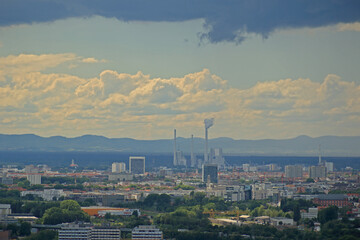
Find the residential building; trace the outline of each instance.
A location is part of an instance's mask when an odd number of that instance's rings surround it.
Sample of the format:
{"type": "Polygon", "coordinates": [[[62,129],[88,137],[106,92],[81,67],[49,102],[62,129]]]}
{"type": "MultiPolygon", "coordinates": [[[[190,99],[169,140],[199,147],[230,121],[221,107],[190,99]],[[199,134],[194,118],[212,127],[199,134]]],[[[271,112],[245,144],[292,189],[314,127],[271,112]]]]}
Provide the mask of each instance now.
{"type": "Polygon", "coordinates": [[[133,174],[145,174],[145,157],[140,157],[130,156],[129,161],[129,172],[133,174]]]}
{"type": "Polygon", "coordinates": [[[103,227],[95,227],[91,229],[90,235],[90,239],[93,240],[120,240],[121,238],[121,233],[120,229],[113,228],[107,227],[109,228],[103,227]]]}
{"type": "Polygon", "coordinates": [[[310,166],[309,169],[309,177],[312,178],[325,178],[327,174],[326,169],[326,167],[324,166],[310,166]]]}
{"type": "Polygon", "coordinates": [[[58,232],[58,239],[61,240],[120,240],[121,238],[121,233],[120,229],[113,228],[109,227],[99,227],[86,223],[79,223],[81,224],[73,223],[66,223],[68,224],[63,224],[61,228],[58,232]]]}
{"type": "Polygon", "coordinates": [[[150,225],[141,225],[139,226],[134,228],[132,232],[132,240],[162,240],[163,238],[163,234],[156,226],[150,225]]]}
{"type": "Polygon", "coordinates": [[[27,173],[38,173],[39,171],[39,169],[33,165],[26,165],[24,170],[26,174],[27,173]]]}
{"type": "Polygon", "coordinates": [[[5,185],[12,185],[13,183],[13,178],[9,177],[5,177],[5,176],[1,178],[1,183],[5,185]]]}
{"type": "Polygon", "coordinates": [[[110,174],[108,177],[109,181],[132,181],[134,176],[133,174],[123,173],[117,173],[113,174],[110,174]]]}
{"type": "Polygon", "coordinates": [[[22,197],[28,195],[32,194],[31,195],[40,197],[47,201],[57,200],[61,197],[65,197],[66,195],[63,190],[64,189],[45,189],[42,191],[34,191],[36,190],[23,191],[20,193],[22,197]]]}
{"type": "Polygon", "coordinates": [[[327,172],[333,172],[334,170],[334,166],[333,162],[325,162],[325,166],[327,170],[327,172]]]}
{"type": "Polygon", "coordinates": [[[285,177],[290,178],[302,178],[303,174],[303,170],[301,165],[289,165],[285,166],[285,177]]]}
{"type": "Polygon", "coordinates": [[[41,184],[41,175],[29,174],[28,176],[27,174],[27,179],[30,183],[32,185],[36,185],[41,184]]]}
{"type": "Polygon", "coordinates": [[[226,192],[225,197],[224,197],[226,201],[240,201],[251,200],[251,186],[241,185],[237,186],[227,186],[226,188],[226,192]]]}
{"type": "Polygon", "coordinates": [[[64,224],[58,232],[58,240],[75,240],[73,239],[80,240],[89,240],[91,235],[91,228],[92,226],[88,224],[64,224]]]}
{"type": "Polygon", "coordinates": [[[243,171],[245,172],[249,172],[250,170],[250,164],[242,164],[243,171]]]}
{"type": "Polygon", "coordinates": [[[309,208],[307,212],[305,211],[306,212],[301,212],[301,218],[304,219],[310,219],[317,218],[318,216],[318,208],[314,207],[315,208],[309,208]]]}
{"type": "Polygon", "coordinates": [[[114,173],[118,173],[125,172],[126,170],[126,164],[122,162],[115,162],[113,163],[112,164],[112,172],[114,173]]]}

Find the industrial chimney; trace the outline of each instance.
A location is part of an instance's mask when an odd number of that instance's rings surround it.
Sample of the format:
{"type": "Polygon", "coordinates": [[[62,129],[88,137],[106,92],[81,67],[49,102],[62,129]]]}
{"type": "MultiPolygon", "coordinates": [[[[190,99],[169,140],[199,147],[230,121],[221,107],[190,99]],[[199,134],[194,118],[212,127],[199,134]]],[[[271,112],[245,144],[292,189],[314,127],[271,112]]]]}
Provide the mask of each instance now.
{"type": "Polygon", "coordinates": [[[204,163],[208,163],[208,134],[208,130],[212,125],[213,127],[214,122],[214,118],[209,118],[211,119],[206,119],[204,120],[205,130],[205,146],[204,159],[204,163]]]}
{"type": "Polygon", "coordinates": [[[173,165],[176,166],[177,166],[177,155],[176,151],[177,153],[176,138],[176,129],[174,129],[174,148],[173,152],[174,150],[173,165]]]}

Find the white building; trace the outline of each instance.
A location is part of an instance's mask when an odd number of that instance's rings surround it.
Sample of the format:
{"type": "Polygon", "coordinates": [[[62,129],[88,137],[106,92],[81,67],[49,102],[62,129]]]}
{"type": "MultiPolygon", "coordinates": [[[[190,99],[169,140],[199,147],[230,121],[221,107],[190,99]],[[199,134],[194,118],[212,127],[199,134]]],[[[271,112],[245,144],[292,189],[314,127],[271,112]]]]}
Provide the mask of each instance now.
{"type": "Polygon", "coordinates": [[[114,173],[118,173],[125,172],[126,170],[126,164],[122,162],[115,162],[113,163],[112,164],[112,172],[114,173]]]}
{"type": "Polygon", "coordinates": [[[57,200],[61,197],[63,196],[65,197],[66,195],[62,189],[45,189],[42,191],[23,191],[19,194],[23,197],[27,195],[31,195],[40,197],[47,201],[57,200]]]}
{"type": "Polygon", "coordinates": [[[89,240],[90,238],[91,229],[91,225],[73,224],[64,224],[64,225],[58,232],[58,240],[74,240],[72,239],[81,240],[89,240]]]}
{"type": "Polygon", "coordinates": [[[318,208],[314,207],[316,208],[310,208],[309,207],[308,212],[301,212],[301,218],[304,219],[310,219],[317,218],[318,216],[318,208]]]}
{"type": "Polygon", "coordinates": [[[327,170],[327,172],[333,172],[334,171],[334,167],[333,162],[325,162],[325,166],[327,170]]]}
{"type": "Polygon", "coordinates": [[[289,218],[279,217],[273,217],[275,218],[270,218],[270,225],[277,226],[293,226],[294,224],[294,223],[293,219],[289,218]]]}
{"type": "Polygon", "coordinates": [[[120,240],[121,236],[121,232],[120,229],[112,228],[94,227],[96,228],[92,228],[90,234],[90,239],[93,240],[120,240]]]}
{"type": "Polygon", "coordinates": [[[141,225],[139,226],[134,228],[132,232],[132,240],[162,240],[163,238],[163,232],[156,228],[156,226],[150,225],[141,225]]]}
{"type": "Polygon", "coordinates": [[[11,215],[11,205],[9,204],[0,204],[0,220],[2,220],[6,218],[10,213],[11,215]]]}
{"type": "Polygon", "coordinates": [[[30,183],[32,185],[36,185],[41,184],[41,175],[30,174],[32,175],[27,175],[27,179],[30,183]]]}
{"type": "Polygon", "coordinates": [[[250,164],[242,164],[243,171],[245,172],[249,172],[250,164]]]}
{"type": "Polygon", "coordinates": [[[107,227],[95,227],[90,224],[78,224],[71,223],[67,224],[64,224],[58,232],[58,239],[61,240],[120,240],[121,236],[121,232],[120,229],[113,228],[107,227]]]}
{"type": "Polygon", "coordinates": [[[119,216],[131,216],[135,213],[133,212],[137,212],[138,216],[142,215],[139,209],[130,209],[124,208],[126,209],[116,210],[104,210],[98,211],[98,215],[103,217],[104,216],[108,213],[112,215],[119,216]]]}

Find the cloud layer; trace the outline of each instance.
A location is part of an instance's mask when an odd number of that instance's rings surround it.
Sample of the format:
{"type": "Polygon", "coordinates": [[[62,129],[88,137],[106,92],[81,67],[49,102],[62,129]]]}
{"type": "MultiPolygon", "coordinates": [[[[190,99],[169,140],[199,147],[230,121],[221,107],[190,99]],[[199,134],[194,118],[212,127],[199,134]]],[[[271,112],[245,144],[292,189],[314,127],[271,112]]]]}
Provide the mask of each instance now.
{"type": "MultiPolygon", "coordinates": [[[[116,18],[122,21],[183,21],[197,19],[204,19],[205,32],[200,34],[201,39],[206,39],[214,43],[226,41],[239,43],[244,40],[246,33],[253,33],[261,35],[266,38],[275,30],[287,28],[320,27],[343,23],[347,24],[360,21],[360,2],[356,0],[319,0],[315,1],[309,0],[235,0],[186,0],[182,1],[174,0],[108,0],[104,1],[92,0],[61,1],[39,0],[26,0],[22,1],[2,0],[0,4],[0,26],[7,26],[17,24],[28,24],[38,22],[46,22],[73,17],[90,17],[95,15],[110,18],[116,18]]],[[[353,29],[348,24],[347,29],[353,29]]]]}
{"type": "Polygon", "coordinates": [[[110,70],[103,71],[97,77],[86,79],[67,74],[43,73],[42,71],[60,64],[71,64],[75,61],[81,62],[85,59],[72,54],[36,55],[22,55],[0,58],[0,133],[21,133],[30,132],[42,135],[64,135],[71,136],[91,133],[114,137],[159,138],[169,136],[171,129],[175,127],[191,133],[195,129],[202,129],[203,118],[215,117],[217,126],[212,129],[213,135],[240,138],[272,138],[289,137],[305,134],[316,136],[321,135],[360,135],[360,86],[352,82],[342,81],[339,76],[330,74],[320,83],[307,79],[285,79],[277,81],[259,83],[248,89],[231,88],[226,81],[213,74],[207,69],[176,78],[154,78],[141,72],[134,74],[120,73],[110,70]]]}

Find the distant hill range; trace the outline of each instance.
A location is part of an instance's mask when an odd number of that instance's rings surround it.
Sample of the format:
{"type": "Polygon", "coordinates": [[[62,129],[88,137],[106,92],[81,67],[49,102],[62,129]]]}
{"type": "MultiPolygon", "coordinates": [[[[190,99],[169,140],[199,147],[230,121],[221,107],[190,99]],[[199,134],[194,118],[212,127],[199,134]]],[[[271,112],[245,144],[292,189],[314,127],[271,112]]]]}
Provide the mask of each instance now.
{"type": "MultiPolygon", "coordinates": [[[[80,152],[112,152],[145,153],[169,153],[173,151],[173,139],[151,140],[137,140],[129,138],[107,138],[102,136],[88,135],[72,138],[68,138],[59,136],[49,137],[41,137],[33,134],[15,135],[10,135],[0,134],[0,151],[63,152],[79,151],[80,152]]],[[[322,155],[327,156],[360,156],[360,136],[345,137],[341,136],[326,136],[314,138],[306,136],[300,136],[292,139],[275,140],[271,139],[257,140],[236,140],[229,138],[215,138],[209,140],[209,147],[221,147],[224,154],[249,155],[277,155],[281,156],[285,155],[300,156],[314,156],[318,155],[319,143],[322,147],[322,155]]],[[[178,149],[188,154],[191,148],[191,138],[177,138],[178,149]]],[[[204,139],[200,138],[194,138],[194,149],[195,153],[203,153],[204,149],[204,139]]]]}

